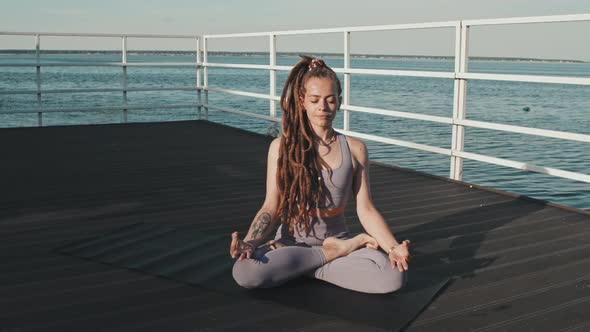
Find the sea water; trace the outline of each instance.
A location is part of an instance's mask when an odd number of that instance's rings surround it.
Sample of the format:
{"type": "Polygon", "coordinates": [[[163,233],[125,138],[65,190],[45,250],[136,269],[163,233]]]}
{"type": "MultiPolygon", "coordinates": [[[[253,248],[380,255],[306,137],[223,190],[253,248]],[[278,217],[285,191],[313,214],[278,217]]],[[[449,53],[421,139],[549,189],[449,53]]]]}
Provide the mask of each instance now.
{"type": "MultiPolygon", "coordinates": [[[[590,86],[477,80],[469,80],[467,84],[467,119],[536,128],[590,134],[590,86]]],[[[453,79],[351,74],[350,104],[354,105],[451,118],[453,110],[453,79]]],[[[465,151],[582,173],[590,174],[589,144],[579,142],[491,130],[465,127],[465,151]]],[[[469,160],[464,160],[464,181],[583,209],[590,210],[590,184],[586,183],[469,160]]],[[[449,149],[451,145],[451,125],[355,112],[350,112],[350,130],[449,149]]],[[[87,88],[124,88],[122,67],[41,67],[41,88],[45,90],[87,88]]],[[[590,63],[502,61],[469,61],[469,72],[483,73],[583,77],[590,77],[590,63]]],[[[371,160],[448,177],[450,164],[449,156],[367,141],[371,160]]],[[[197,73],[195,67],[127,67],[127,87],[134,88],[195,86],[197,73]]],[[[270,82],[268,70],[224,68],[209,68],[209,87],[269,94],[270,82]]],[[[41,103],[44,109],[122,106],[124,101],[122,92],[94,92],[88,93],[43,94],[41,103]]],[[[38,107],[37,94],[0,94],[0,127],[37,126],[37,113],[17,113],[24,110],[34,110],[38,107]]],[[[453,60],[381,58],[352,58],[351,68],[381,69],[452,72],[454,68],[453,60]]],[[[123,114],[121,110],[103,111],[47,112],[43,114],[43,125],[73,125],[123,122],[123,114]]],[[[196,91],[144,92],[127,92],[127,104],[133,107],[198,103],[196,91]]],[[[268,116],[271,104],[268,100],[210,92],[208,104],[268,116]]],[[[35,67],[0,67],[0,91],[33,90],[37,88],[35,67]]],[[[128,110],[127,122],[168,121],[198,119],[199,115],[196,108],[170,109],[128,110]]],[[[271,133],[274,129],[268,121],[209,109],[208,120],[263,133],[271,133]]],[[[101,54],[42,55],[41,63],[72,62],[120,62],[120,56],[101,54]]],[[[128,62],[195,62],[194,56],[135,55],[129,54],[128,62]]],[[[266,56],[209,56],[209,62],[224,63],[269,64],[266,56]]],[[[1,55],[0,63],[34,63],[37,59],[30,55],[1,55]]],[[[292,56],[278,56],[278,65],[291,66],[298,60],[292,56]]],[[[280,95],[287,71],[278,71],[276,95],[280,95]]],[[[325,59],[329,66],[343,67],[343,58],[331,57],[325,59]]],[[[341,110],[333,123],[336,128],[343,128],[343,115],[341,110]]]]}

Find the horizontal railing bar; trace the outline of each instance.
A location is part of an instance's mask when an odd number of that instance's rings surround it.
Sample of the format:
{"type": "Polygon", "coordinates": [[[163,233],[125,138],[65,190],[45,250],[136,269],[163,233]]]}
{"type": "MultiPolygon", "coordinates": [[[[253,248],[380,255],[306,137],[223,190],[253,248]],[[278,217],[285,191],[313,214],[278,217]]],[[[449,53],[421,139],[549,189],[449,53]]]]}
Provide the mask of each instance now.
{"type": "Polygon", "coordinates": [[[392,25],[364,26],[356,27],[347,27],[332,29],[325,29],[311,30],[298,30],[274,32],[277,35],[309,34],[336,32],[334,33],[353,32],[368,32],[377,31],[400,30],[426,29],[433,28],[449,28],[458,26],[459,21],[441,21],[443,22],[419,23],[400,24],[392,25]]]}
{"type": "Polygon", "coordinates": [[[204,90],[214,92],[218,92],[230,94],[234,95],[238,95],[252,97],[263,99],[280,101],[280,96],[272,97],[270,95],[255,93],[237,90],[233,90],[217,88],[204,88],[204,90]]]}
{"type": "Polygon", "coordinates": [[[470,120],[455,119],[453,123],[460,125],[479,128],[489,129],[507,132],[512,132],[522,134],[534,135],[544,137],[556,138],[575,141],[590,143],[590,135],[567,132],[558,131],[541,129],[526,127],[494,123],[470,120]]]}
{"type": "Polygon", "coordinates": [[[209,104],[204,104],[203,107],[208,107],[206,108],[222,111],[224,112],[237,114],[256,118],[277,122],[282,122],[281,118],[275,118],[270,116],[262,115],[257,114],[249,112],[241,111],[236,110],[217,106],[207,105],[209,104]]]}
{"type": "Polygon", "coordinates": [[[452,118],[441,117],[437,116],[425,115],[399,111],[387,110],[375,108],[357,106],[349,105],[342,105],[341,108],[342,109],[359,112],[389,116],[411,119],[427,121],[440,123],[447,124],[452,124],[453,122],[452,118]]]}
{"type": "MultiPolygon", "coordinates": [[[[509,125],[488,123],[484,122],[469,120],[461,120],[443,117],[410,113],[406,112],[394,111],[375,108],[364,107],[349,105],[342,105],[341,109],[372,114],[427,121],[446,124],[456,124],[474,127],[490,129],[509,132],[521,133],[535,135],[545,137],[557,138],[585,142],[590,142],[590,135],[579,134],[573,133],[548,130],[509,125]]],[[[266,99],[271,99],[269,95],[259,94],[233,90],[221,89],[211,89],[210,87],[209,91],[214,91],[254,97],[266,99]]],[[[281,100],[278,96],[274,100],[281,100]]]]}
{"type": "Polygon", "coordinates": [[[271,69],[278,70],[291,70],[292,67],[286,66],[281,66],[279,67],[284,67],[284,69],[280,68],[282,69],[276,68],[280,66],[276,66],[265,65],[245,64],[230,64],[218,63],[214,63],[208,62],[210,63],[203,63],[203,67],[212,67],[225,68],[248,69],[271,70],[271,69]]]}
{"type": "Polygon", "coordinates": [[[381,75],[396,76],[426,77],[439,78],[455,78],[455,74],[452,72],[444,72],[422,71],[395,70],[379,69],[352,69],[335,68],[334,70],[335,72],[355,74],[381,75]]]}
{"type": "Polygon", "coordinates": [[[442,21],[444,22],[420,23],[403,24],[391,25],[365,26],[355,27],[341,27],[337,28],[315,29],[296,30],[249,33],[222,34],[210,35],[204,35],[203,38],[210,39],[250,37],[260,37],[272,35],[280,36],[281,35],[310,34],[339,33],[348,32],[369,32],[373,31],[396,30],[426,29],[429,28],[441,28],[456,27],[459,23],[459,21],[442,21]]]}
{"type": "Polygon", "coordinates": [[[10,114],[33,113],[53,113],[66,112],[99,111],[120,110],[124,109],[131,110],[154,109],[162,109],[185,108],[195,108],[203,105],[201,104],[179,104],[173,105],[167,104],[169,105],[151,105],[135,106],[125,105],[111,106],[91,107],[69,108],[41,109],[37,109],[14,111],[0,111],[0,114],[10,114]]]}
{"type": "Polygon", "coordinates": [[[202,64],[195,62],[129,62],[123,63],[122,62],[122,66],[132,67],[149,66],[199,66],[202,64]]]}
{"type": "Polygon", "coordinates": [[[271,35],[289,35],[312,34],[338,33],[349,32],[365,32],[391,30],[402,30],[451,27],[456,27],[461,23],[468,26],[508,24],[542,23],[565,22],[586,21],[590,20],[590,14],[579,14],[575,15],[562,15],[529,17],[523,17],[499,19],[485,19],[454,21],[408,24],[370,26],[330,28],[324,29],[314,29],[264,32],[206,35],[202,38],[211,39],[251,37],[263,37],[271,35]]]}
{"type": "MultiPolygon", "coordinates": [[[[451,72],[414,71],[398,70],[374,69],[357,69],[331,68],[338,73],[350,73],[359,74],[378,75],[405,76],[424,77],[443,78],[455,78],[455,74],[451,72]]],[[[289,71],[293,68],[290,66],[275,66],[265,65],[243,64],[234,64],[212,63],[203,63],[204,68],[205,67],[233,68],[242,69],[276,70],[289,71]]]]}
{"type": "MultiPolygon", "coordinates": [[[[453,121],[452,118],[447,118],[443,117],[419,114],[397,111],[387,110],[375,108],[347,105],[343,104],[340,109],[380,115],[427,121],[452,125],[453,121]]],[[[280,96],[275,96],[273,99],[270,95],[248,92],[244,91],[215,88],[206,88],[205,90],[224,93],[253,97],[263,99],[280,101],[280,96]]]]}
{"type": "Polygon", "coordinates": [[[572,15],[557,15],[547,16],[525,17],[506,18],[498,19],[485,19],[463,20],[463,24],[469,26],[495,25],[508,24],[544,23],[566,22],[585,21],[590,21],[590,14],[574,14],[572,15]]]}
{"type": "Polygon", "coordinates": [[[160,67],[173,66],[200,66],[200,64],[195,62],[129,62],[125,63],[117,62],[75,62],[53,63],[47,63],[39,62],[41,63],[32,62],[30,63],[1,63],[0,67],[139,67],[143,66],[150,67],[155,67],[162,66],[160,67]]]}
{"type": "Polygon", "coordinates": [[[455,155],[467,159],[503,166],[529,171],[575,180],[590,183],[590,175],[548,167],[539,166],[532,164],[505,159],[461,151],[453,151],[453,155],[455,155]]]}
{"type": "Polygon", "coordinates": [[[203,39],[214,39],[229,38],[256,37],[268,37],[268,36],[273,34],[273,32],[252,32],[250,33],[242,33],[220,34],[215,34],[203,35],[203,39]]]}
{"type": "Polygon", "coordinates": [[[144,34],[116,34],[94,33],[63,33],[41,32],[20,32],[0,31],[0,35],[27,36],[33,36],[37,35],[44,36],[74,37],[112,37],[117,38],[117,37],[146,38],[175,38],[184,39],[191,38],[189,39],[202,38],[198,35],[176,35],[144,34]]]}
{"type": "MultiPolygon", "coordinates": [[[[491,74],[479,73],[461,73],[414,71],[375,69],[353,69],[333,68],[335,72],[373,75],[396,76],[424,77],[441,78],[451,78],[508,81],[540,83],[574,84],[575,85],[590,85],[590,78],[580,77],[567,77],[524,75],[491,74]]],[[[133,62],[123,63],[115,62],[85,63],[6,63],[0,64],[0,67],[108,67],[162,67],[177,66],[189,67],[200,66],[201,64],[189,62],[133,62]]],[[[287,71],[293,67],[285,66],[253,65],[249,64],[231,64],[209,63],[201,65],[210,67],[269,70],[270,69],[287,71]]]]}
{"type": "Polygon", "coordinates": [[[474,73],[457,73],[456,77],[460,79],[494,80],[501,81],[529,82],[532,83],[552,83],[563,84],[586,85],[590,85],[590,77],[569,77],[530,75],[520,75],[498,74],[474,73]]]}
{"type": "MultiPolygon", "coordinates": [[[[434,147],[422,144],[389,138],[373,135],[344,130],[336,128],[340,132],[347,135],[379,142],[426,151],[446,155],[451,155],[451,150],[442,148],[434,147]]],[[[281,122],[282,118],[274,118],[269,116],[254,114],[254,113],[239,111],[231,109],[204,104],[203,107],[207,107],[211,109],[216,109],[221,111],[243,115],[277,122],[281,122]]]]}
{"type": "MultiPolygon", "coordinates": [[[[335,72],[342,73],[393,76],[423,77],[440,78],[450,78],[509,81],[540,83],[575,84],[576,85],[590,85],[590,78],[580,77],[567,77],[524,75],[490,74],[480,73],[463,73],[441,72],[415,71],[375,69],[355,69],[333,68],[335,72]]],[[[288,71],[293,68],[289,66],[274,66],[264,65],[242,64],[205,63],[201,64],[192,62],[131,62],[123,63],[115,62],[85,63],[32,63],[6,63],[0,64],[0,67],[109,67],[166,67],[173,66],[190,67],[199,66],[227,68],[271,70],[279,70],[288,71]]]]}
{"type": "Polygon", "coordinates": [[[430,152],[446,155],[451,155],[451,150],[449,149],[442,148],[416,143],[406,141],[367,134],[335,128],[335,129],[343,134],[348,135],[355,137],[374,141],[389,144],[420,150],[430,152]]]}
{"type": "Polygon", "coordinates": [[[350,27],[344,27],[321,29],[312,29],[281,31],[275,31],[248,33],[220,34],[214,34],[204,35],[203,38],[212,39],[250,37],[265,37],[271,35],[287,35],[310,34],[334,33],[353,32],[365,32],[389,30],[405,30],[416,29],[435,28],[456,27],[460,24],[471,26],[486,25],[538,23],[590,21],[590,14],[576,14],[574,15],[558,15],[530,17],[521,17],[498,19],[484,19],[453,21],[449,21],[426,23],[418,23],[387,25],[350,27]]]}
{"type": "MultiPolygon", "coordinates": [[[[526,163],[472,153],[441,148],[400,140],[338,129],[341,133],[355,137],[419,150],[447,155],[455,155],[467,159],[479,161],[523,170],[526,170],[590,183],[590,175],[547,167],[543,167],[526,163]]],[[[116,106],[84,108],[66,109],[68,108],[52,109],[43,109],[42,112],[58,112],[91,111],[118,110],[125,108],[130,110],[135,109],[155,109],[162,108],[166,109],[175,108],[195,108],[201,106],[226,112],[277,122],[283,121],[281,119],[263,115],[204,104],[184,104],[180,105],[130,106],[116,106]]],[[[40,110],[26,110],[28,111],[8,112],[0,112],[0,114],[33,113],[38,113],[40,110]]]]}
{"type": "MultiPolygon", "coordinates": [[[[346,135],[369,140],[430,152],[446,155],[453,155],[472,160],[509,167],[517,169],[532,171],[536,172],[590,183],[590,175],[547,167],[543,167],[527,163],[476,154],[472,153],[441,148],[400,140],[350,131],[339,129],[337,128],[338,131],[346,135]]],[[[277,119],[267,116],[213,106],[204,105],[210,108],[232,113],[278,122],[282,119],[277,119]]]]}
{"type": "Polygon", "coordinates": [[[196,91],[202,89],[196,86],[185,86],[181,87],[172,87],[150,88],[126,88],[128,89],[120,88],[96,89],[62,89],[40,90],[24,90],[0,91],[0,95],[23,94],[35,94],[39,93],[44,94],[76,93],[82,93],[105,92],[136,92],[159,91],[196,91]]]}

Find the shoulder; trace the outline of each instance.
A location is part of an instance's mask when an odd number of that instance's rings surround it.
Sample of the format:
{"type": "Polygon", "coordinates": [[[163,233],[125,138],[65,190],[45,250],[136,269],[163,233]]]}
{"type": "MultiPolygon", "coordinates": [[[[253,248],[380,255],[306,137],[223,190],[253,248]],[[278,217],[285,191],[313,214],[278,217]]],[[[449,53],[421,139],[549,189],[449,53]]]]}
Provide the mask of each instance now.
{"type": "Polygon", "coordinates": [[[354,158],[360,158],[367,154],[367,149],[366,144],[362,141],[358,139],[349,136],[345,136],[352,154],[354,158]]]}
{"type": "Polygon", "coordinates": [[[281,139],[280,137],[276,137],[270,144],[269,149],[269,156],[274,156],[274,157],[278,156],[279,152],[280,143],[281,139]]]}
{"type": "Polygon", "coordinates": [[[355,162],[355,164],[358,163],[364,164],[368,162],[368,151],[365,143],[358,139],[349,136],[345,136],[353,159],[355,162]]]}
{"type": "Polygon", "coordinates": [[[278,138],[274,138],[270,145],[270,149],[278,149],[280,144],[281,138],[282,137],[276,137],[278,138]]]}

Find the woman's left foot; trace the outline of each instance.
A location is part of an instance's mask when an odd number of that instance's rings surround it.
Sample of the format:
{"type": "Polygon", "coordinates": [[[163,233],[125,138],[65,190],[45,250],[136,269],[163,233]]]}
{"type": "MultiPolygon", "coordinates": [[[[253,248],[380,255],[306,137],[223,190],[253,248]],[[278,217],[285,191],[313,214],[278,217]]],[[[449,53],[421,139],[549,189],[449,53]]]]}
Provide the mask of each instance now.
{"type": "Polygon", "coordinates": [[[331,261],[337,258],[345,256],[358,249],[362,247],[366,247],[374,249],[377,249],[378,247],[377,241],[372,237],[365,233],[362,233],[350,239],[343,240],[332,237],[326,238],[323,243],[322,248],[327,261],[331,261]]]}

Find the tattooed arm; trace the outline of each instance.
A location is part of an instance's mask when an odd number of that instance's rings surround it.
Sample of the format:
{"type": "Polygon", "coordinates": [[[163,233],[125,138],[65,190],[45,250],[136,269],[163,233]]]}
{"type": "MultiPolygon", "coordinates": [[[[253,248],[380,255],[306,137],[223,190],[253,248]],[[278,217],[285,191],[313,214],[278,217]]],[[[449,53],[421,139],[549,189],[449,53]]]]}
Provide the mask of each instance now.
{"type": "Polygon", "coordinates": [[[257,247],[266,242],[273,232],[275,227],[274,226],[273,218],[269,212],[263,209],[257,214],[251,226],[247,235],[244,239],[244,241],[249,243],[256,247],[257,247]]]}
{"type": "Polygon", "coordinates": [[[239,239],[237,232],[232,233],[232,239],[230,247],[230,255],[234,258],[242,259],[245,258],[250,258],[253,251],[258,247],[267,242],[267,239],[273,234],[276,218],[272,217],[271,212],[267,210],[263,207],[258,213],[251,225],[248,233],[244,240],[239,239]]]}
{"type": "Polygon", "coordinates": [[[276,138],[270,145],[268,154],[266,188],[266,195],[264,203],[254,219],[244,240],[239,239],[237,232],[232,233],[232,240],[230,248],[230,255],[235,258],[249,258],[253,250],[257,247],[267,242],[275,230],[278,218],[279,192],[276,179],[277,170],[277,166],[280,138],[276,138]]]}

